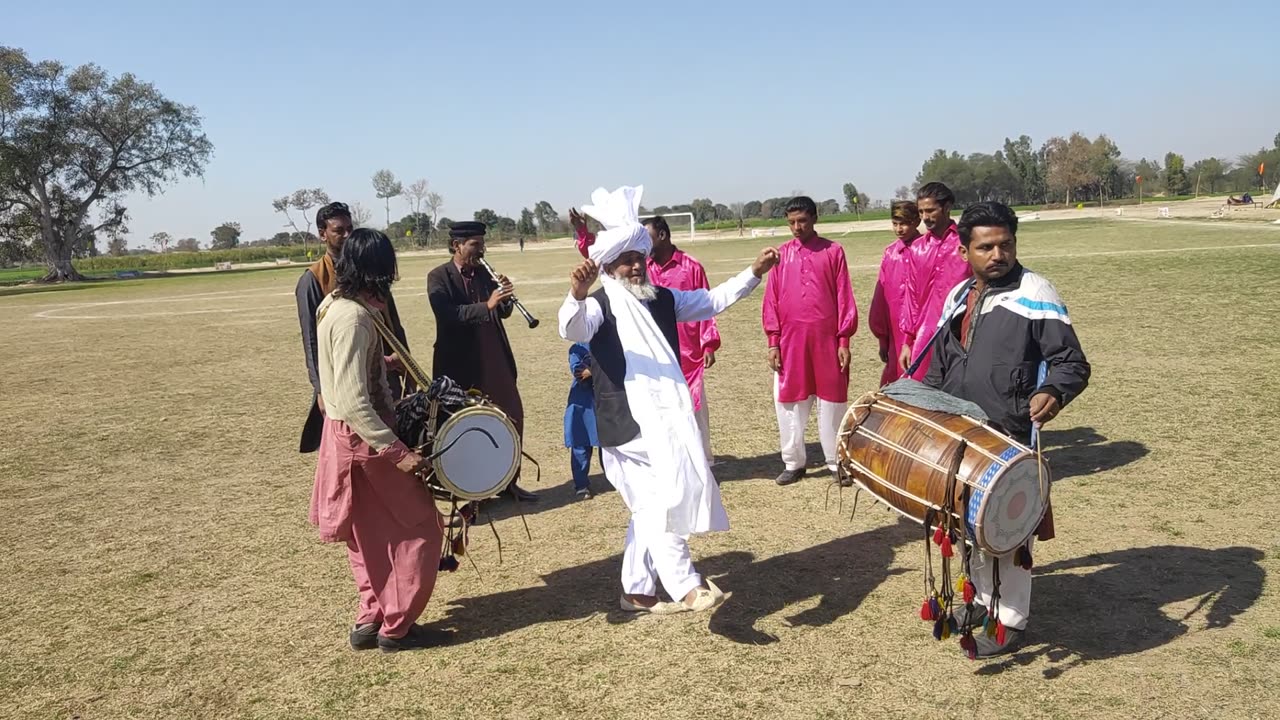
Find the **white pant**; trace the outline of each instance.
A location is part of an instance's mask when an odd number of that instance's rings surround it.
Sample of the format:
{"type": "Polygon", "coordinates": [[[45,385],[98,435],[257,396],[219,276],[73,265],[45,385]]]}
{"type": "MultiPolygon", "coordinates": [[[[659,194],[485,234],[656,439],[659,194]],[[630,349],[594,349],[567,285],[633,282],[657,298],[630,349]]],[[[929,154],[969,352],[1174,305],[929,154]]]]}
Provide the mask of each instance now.
{"type": "MultiPolygon", "coordinates": [[[[989,609],[992,602],[992,591],[994,586],[993,569],[998,561],[999,567],[999,601],[998,620],[1009,629],[1024,629],[1029,618],[1032,578],[1032,573],[1019,567],[1016,562],[1016,552],[1002,558],[995,558],[975,549],[971,558],[970,567],[978,601],[989,609]]],[[[1034,536],[1028,543],[1029,549],[1034,543],[1034,536]]]]}
{"type": "Polygon", "coordinates": [[[704,448],[704,452],[709,464],[714,462],[711,450],[711,445],[709,431],[709,420],[708,399],[704,388],[701,406],[695,413],[695,419],[702,437],[704,448]]]}
{"type": "Polygon", "coordinates": [[[783,403],[777,400],[777,377],[775,374],[775,404],[780,436],[781,455],[787,470],[798,470],[806,466],[805,432],[812,406],[816,399],[818,406],[818,417],[819,435],[828,469],[834,471],[837,467],[837,438],[840,425],[846,412],[848,403],[834,403],[811,396],[804,401],[793,403],[783,403]]]}
{"type": "Polygon", "coordinates": [[[687,539],[676,534],[643,529],[663,526],[665,521],[643,522],[656,519],[640,514],[656,511],[642,508],[646,503],[643,495],[651,484],[651,469],[644,453],[629,445],[618,448],[602,448],[601,458],[607,479],[618,488],[632,514],[625,541],[621,578],[624,594],[656,595],[656,584],[659,579],[667,593],[677,601],[702,584],[702,579],[693,566],[687,539]]]}

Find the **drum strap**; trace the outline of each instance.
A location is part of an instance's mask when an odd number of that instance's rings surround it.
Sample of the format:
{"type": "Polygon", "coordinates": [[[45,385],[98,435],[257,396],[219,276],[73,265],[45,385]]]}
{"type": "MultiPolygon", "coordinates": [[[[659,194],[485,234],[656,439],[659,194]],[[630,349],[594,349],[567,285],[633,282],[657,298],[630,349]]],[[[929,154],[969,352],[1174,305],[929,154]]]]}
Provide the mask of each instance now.
{"type": "MultiPolygon", "coordinates": [[[[904,375],[909,377],[915,372],[929,352],[937,338],[950,324],[950,317],[944,314],[929,341],[924,348],[909,366],[904,375]]],[[[968,295],[972,290],[976,281],[971,278],[964,285],[962,293],[956,302],[962,307],[967,299],[968,295]]]]}

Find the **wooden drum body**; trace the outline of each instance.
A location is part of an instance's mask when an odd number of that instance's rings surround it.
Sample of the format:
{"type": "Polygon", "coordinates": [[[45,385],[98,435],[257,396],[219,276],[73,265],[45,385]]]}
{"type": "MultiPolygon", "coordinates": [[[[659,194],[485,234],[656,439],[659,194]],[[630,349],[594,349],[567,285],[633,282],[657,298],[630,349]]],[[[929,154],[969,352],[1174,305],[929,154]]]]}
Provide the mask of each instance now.
{"type": "Polygon", "coordinates": [[[990,555],[1003,556],[1014,552],[1032,536],[1048,508],[1050,476],[1031,449],[967,416],[918,408],[879,392],[866,393],[850,406],[841,424],[839,436],[839,459],[842,470],[864,489],[909,519],[940,525],[944,508],[964,509],[963,516],[953,512],[954,519],[965,523],[964,539],[990,555]]]}

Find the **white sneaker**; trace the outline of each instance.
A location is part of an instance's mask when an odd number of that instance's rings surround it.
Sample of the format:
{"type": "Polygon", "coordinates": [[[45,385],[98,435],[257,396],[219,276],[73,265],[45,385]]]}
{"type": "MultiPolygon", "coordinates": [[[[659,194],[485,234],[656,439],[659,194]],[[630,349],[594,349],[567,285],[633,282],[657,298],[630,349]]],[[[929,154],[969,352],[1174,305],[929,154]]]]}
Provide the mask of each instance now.
{"type": "Polygon", "coordinates": [[[656,614],[673,614],[687,612],[699,612],[714,609],[724,602],[732,594],[724,594],[712,581],[706,580],[708,588],[698,588],[695,593],[695,597],[691,603],[685,603],[684,600],[660,603],[651,610],[656,614]]]}

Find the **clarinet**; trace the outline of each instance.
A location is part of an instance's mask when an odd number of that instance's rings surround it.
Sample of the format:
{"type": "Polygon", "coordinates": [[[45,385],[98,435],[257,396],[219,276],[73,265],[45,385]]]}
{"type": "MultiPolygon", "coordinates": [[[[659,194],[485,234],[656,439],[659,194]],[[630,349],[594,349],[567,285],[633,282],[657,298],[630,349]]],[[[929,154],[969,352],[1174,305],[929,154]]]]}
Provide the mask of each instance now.
{"type": "MultiPolygon", "coordinates": [[[[540,322],[531,315],[518,299],[512,295],[510,299],[527,322],[530,329],[536,328],[540,322]]],[[[480,264],[491,276],[495,282],[501,285],[501,280],[499,275],[489,263],[482,257],[477,259],[480,264]]]]}

